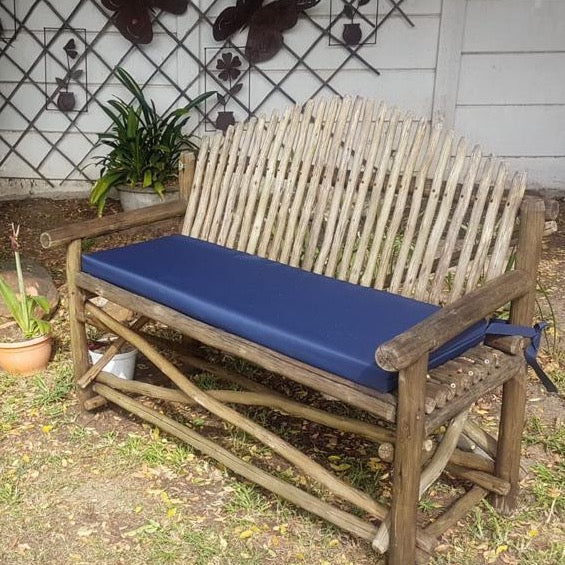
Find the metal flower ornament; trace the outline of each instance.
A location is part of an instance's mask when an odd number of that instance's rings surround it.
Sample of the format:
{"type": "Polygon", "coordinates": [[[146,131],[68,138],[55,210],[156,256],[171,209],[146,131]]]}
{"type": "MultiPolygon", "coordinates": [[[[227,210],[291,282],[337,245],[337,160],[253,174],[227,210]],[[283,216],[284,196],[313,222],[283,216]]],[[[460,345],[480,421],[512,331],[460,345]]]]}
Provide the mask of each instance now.
{"type": "Polygon", "coordinates": [[[71,39],[63,46],[66,56],[66,72],[64,77],[56,77],[56,82],[58,86],[59,92],[56,103],[57,106],[61,111],[66,112],[73,110],[76,104],[75,94],[69,90],[71,80],[77,81],[83,74],[83,70],[74,68],[74,64],[72,62],[77,58],[78,54],[75,39],[71,39]]]}
{"type": "Polygon", "coordinates": [[[241,73],[241,60],[237,55],[235,56],[230,52],[226,52],[216,61],[216,68],[218,71],[218,78],[223,82],[227,83],[224,94],[216,93],[217,101],[223,106],[223,110],[218,113],[215,124],[217,128],[225,132],[229,126],[235,124],[235,118],[232,111],[227,111],[226,108],[228,101],[239,93],[243,86],[241,82],[236,82],[241,73]]]}
{"type": "Polygon", "coordinates": [[[147,44],[151,42],[153,38],[152,19],[153,13],[156,8],[177,15],[181,15],[187,10],[188,4],[188,0],[101,0],[102,5],[106,8],[113,11],[114,13],[111,19],[123,36],[134,44],[147,44]]]}
{"type": "Polygon", "coordinates": [[[275,0],[263,6],[263,0],[237,0],[235,6],[230,6],[222,11],[213,24],[213,33],[215,41],[223,41],[244,27],[249,26],[249,30],[245,50],[245,55],[249,62],[256,63],[267,61],[277,54],[283,44],[283,32],[290,29],[296,25],[300,13],[318,4],[321,0],[275,0]]]}

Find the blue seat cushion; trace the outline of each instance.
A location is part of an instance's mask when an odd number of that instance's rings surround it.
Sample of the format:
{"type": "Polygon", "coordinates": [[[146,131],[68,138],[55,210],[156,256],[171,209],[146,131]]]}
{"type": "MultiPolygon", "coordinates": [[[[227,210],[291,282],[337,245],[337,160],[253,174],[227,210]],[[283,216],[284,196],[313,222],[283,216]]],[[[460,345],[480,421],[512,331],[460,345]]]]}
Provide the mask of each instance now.
{"type": "MultiPolygon", "coordinates": [[[[129,291],[170,307],[191,317],[362,385],[384,392],[395,389],[398,375],[381,369],[373,358],[378,346],[434,313],[438,306],[319,275],[186,236],[174,235],[146,242],[88,254],[83,257],[83,271],[129,291]]],[[[437,366],[481,341],[486,327],[486,321],[474,326],[432,354],[429,366],[437,366]]]]}

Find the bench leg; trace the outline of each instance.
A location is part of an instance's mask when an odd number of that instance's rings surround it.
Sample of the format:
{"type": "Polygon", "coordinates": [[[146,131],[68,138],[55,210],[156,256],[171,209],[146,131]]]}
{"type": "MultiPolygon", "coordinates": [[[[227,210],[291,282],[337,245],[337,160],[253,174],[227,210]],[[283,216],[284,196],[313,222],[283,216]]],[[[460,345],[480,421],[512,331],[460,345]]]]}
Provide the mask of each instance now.
{"type": "Polygon", "coordinates": [[[495,466],[495,475],[510,483],[510,492],[506,495],[493,495],[491,502],[498,511],[507,514],[511,513],[516,507],[519,491],[521,447],[521,442],[525,417],[526,391],[526,369],[520,375],[505,383],[503,390],[500,423],[499,427],[497,456],[495,466]]]}
{"type": "MultiPolygon", "coordinates": [[[[85,300],[83,291],[77,287],[75,274],[81,269],[81,240],[74,240],[69,245],[67,249],[67,270],[68,296],[69,320],[72,354],[73,370],[75,382],[86,372],[89,367],[89,363],[86,330],[85,325],[85,315],[84,306],[85,300]]],[[[85,402],[95,396],[90,387],[86,389],[77,386],[77,396],[82,407],[85,408],[85,402]]]]}
{"type": "MultiPolygon", "coordinates": [[[[505,513],[511,513],[516,506],[519,489],[519,471],[521,448],[521,439],[525,417],[527,371],[524,363],[524,369],[521,374],[505,383],[503,390],[497,454],[495,469],[496,475],[509,482],[511,486],[509,494],[505,496],[494,496],[491,501],[496,509],[505,513]]],[[[545,209],[543,201],[526,199],[522,204],[520,215],[520,226],[516,266],[530,275],[532,279],[532,291],[513,300],[511,304],[510,315],[510,323],[531,325],[535,309],[535,282],[541,254],[544,225],[545,209]]]]}
{"type": "Polygon", "coordinates": [[[413,565],[416,561],[416,538],[422,446],[424,439],[424,407],[426,376],[428,360],[426,356],[399,373],[397,416],[397,434],[394,463],[393,496],[391,511],[391,522],[388,565],[413,565]]]}

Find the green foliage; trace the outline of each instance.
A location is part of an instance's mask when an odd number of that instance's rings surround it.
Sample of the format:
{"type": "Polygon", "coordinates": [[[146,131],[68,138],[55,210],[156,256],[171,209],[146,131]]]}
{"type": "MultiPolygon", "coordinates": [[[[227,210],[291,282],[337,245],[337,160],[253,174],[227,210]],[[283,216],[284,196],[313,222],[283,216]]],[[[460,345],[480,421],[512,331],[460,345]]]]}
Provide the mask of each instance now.
{"type": "Polygon", "coordinates": [[[18,242],[19,226],[12,225],[10,239],[15,258],[19,295],[0,277],[0,295],[7,307],[9,312],[18,325],[25,339],[29,339],[43,335],[50,331],[50,323],[35,315],[37,307],[45,313],[49,312],[49,305],[47,299],[42,296],[28,295],[25,290],[18,242]]]}
{"type": "Polygon", "coordinates": [[[48,303],[46,298],[42,296],[31,296],[26,294],[20,297],[10,288],[4,280],[0,278],[0,295],[4,301],[10,313],[20,328],[24,337],[29,339],[43,335],[49,332],[50,326],[49,322],[43,320],[35,315],[35,309],[38,307],[45,312],[49,311],[48,303]]]}
{"type": "Polygon", "coordinates": [[[243,512],[249,515],[261,515],[270,509],[271,503],[253,484],[236,482],[231,485],[232,491],[232,497],[224,506],[225,510],[231,513],[243,512]]]}
{"type": "Polygon", "coordinates": [[[110,118],[112,123],[110,131],[99,135],[99,142],[110,149],[108,154],[98,157],[97,163],[102,167],[100,179],[94,184],[90,197],[91,204],[97,206],[98,214],[102,214],[109,191],[115,185],[122,184],[154,191],[161,196],[165,189],[165,184],[176,177],[178,169],[178,163],[181,151],[198,149],[191,136],[181,132],[188,120],[190,111],[214,92],[203,93],[182,108],[172,110],[160,116],[153,101],[148,101],[139,85],[135,81],[123,68],[118,67],[115,71],[118,79],[135,99],[131,104],[117,97],[101,107],[110,118]]]}
{"type": "Polygon", "coordinates": [[[60,366],[57,371],[54,379],[47,380],[41,377],[36,377],[35,384],[37,391],[37,396],[34,398],[33,405],[45,408],[51,405],[55,405],[63,401],[74,388],[74,384],[72,370],[70,364],[67,363],[60,366]]]}

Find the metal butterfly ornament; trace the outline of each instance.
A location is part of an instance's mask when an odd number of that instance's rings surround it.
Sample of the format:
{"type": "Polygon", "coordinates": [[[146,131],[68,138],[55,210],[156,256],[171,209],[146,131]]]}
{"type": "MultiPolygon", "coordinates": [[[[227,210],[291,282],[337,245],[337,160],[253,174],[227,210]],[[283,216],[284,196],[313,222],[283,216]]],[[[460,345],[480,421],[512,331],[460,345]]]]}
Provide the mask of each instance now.
{"type": "Polygon", "coordinates": [[[183,14],[187,10],[188,4],[188,0],[101,0],[102,6],[115,12],[111,19],[124,37],[133,43],[138,44],[147,44],[151,42],[153,37],[152,23],[151,19],[154,9],[159,9],[177,15],[183,14]]]}
{"type": "Polygon", "coordinates": [[[213,25],[213,33],[215,41],[224,41],[236,32],[248,25],[249,29],[245,50],[245,57],[252,63],[259,63],[271,59],[280,49],[284,43],[283,32],[295,26],[301,12],[317,5],[322,0],[275,0],[263,6],[263,0],[237,0],[236,4],[227,8],[220,13],[213,25]]]}

